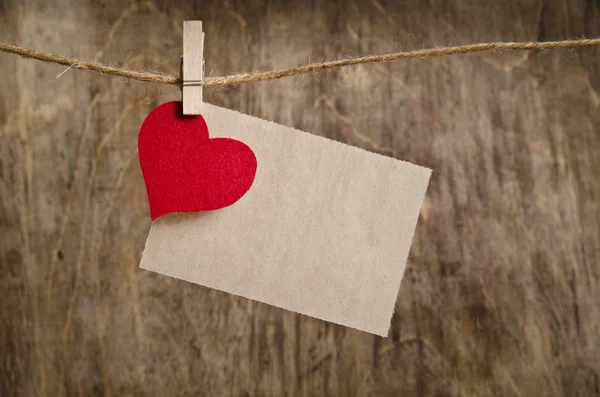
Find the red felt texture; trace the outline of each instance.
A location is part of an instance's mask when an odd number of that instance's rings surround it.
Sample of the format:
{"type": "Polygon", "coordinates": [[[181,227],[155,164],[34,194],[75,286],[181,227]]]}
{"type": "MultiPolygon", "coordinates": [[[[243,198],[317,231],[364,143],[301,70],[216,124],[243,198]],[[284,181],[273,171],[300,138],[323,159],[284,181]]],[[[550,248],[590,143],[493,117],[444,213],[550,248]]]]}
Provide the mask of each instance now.
{"type": "Polygon", "coordinates": [[[153,110],[143,122],[138,139],[138,149],[141,167],[146,186],[152,220],[169,213],[178,212],[195,212],[215,210],[230,206],[240,199],[250,188],[254,180],[257,167],[257,160],[252,150],[245,144],[237,140],[226,138],[216,138],[210,139],[207,124],[202,116],[184,116],[182,112],[182,103],[174,101],[162,104],[153,110]]]}

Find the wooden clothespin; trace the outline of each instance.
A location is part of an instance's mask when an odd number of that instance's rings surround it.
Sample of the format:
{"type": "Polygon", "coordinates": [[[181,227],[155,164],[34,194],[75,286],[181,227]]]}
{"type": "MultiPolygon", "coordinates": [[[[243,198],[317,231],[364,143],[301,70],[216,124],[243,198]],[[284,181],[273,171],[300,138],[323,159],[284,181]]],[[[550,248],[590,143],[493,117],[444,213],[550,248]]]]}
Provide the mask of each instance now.
{"type": "Polygon", "coordinates": [[[184,21],[183,28],[183,55],[181,72],[182,78],[182,91],[183,115],[197,115],[201,114],[202,108],[202,91],[205,80],[205,72],[203,50],[204,35],[201,21],[184,21]]]}

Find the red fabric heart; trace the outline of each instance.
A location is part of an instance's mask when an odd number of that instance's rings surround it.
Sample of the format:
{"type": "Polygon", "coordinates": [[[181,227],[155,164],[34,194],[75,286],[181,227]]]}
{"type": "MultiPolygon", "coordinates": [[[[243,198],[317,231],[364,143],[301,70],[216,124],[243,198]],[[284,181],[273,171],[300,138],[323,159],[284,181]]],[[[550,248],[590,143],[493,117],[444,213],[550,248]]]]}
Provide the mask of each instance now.
{"type": "Polygon", "coordinates": [[[183,116],[181,102],[168,102],[157,107],[145,119],[141,128],[138,140],[138,149],[141,167],[146,186],[152,220],[171,212],[196,212],[220,209],[232,205],[246,193],[253,183],[257,167],[257,161],[253,152],[245,143],[229,138],[209,138],[208,128],[203,116],[183,116]]]}

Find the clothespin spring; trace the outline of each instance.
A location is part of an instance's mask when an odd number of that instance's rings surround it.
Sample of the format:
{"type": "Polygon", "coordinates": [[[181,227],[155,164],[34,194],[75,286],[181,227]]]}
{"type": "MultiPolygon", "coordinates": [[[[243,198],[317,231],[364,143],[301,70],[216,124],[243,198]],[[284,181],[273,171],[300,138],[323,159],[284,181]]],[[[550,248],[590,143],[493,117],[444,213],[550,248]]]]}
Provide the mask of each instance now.
{"type": "Polygon", "coordinates": [[[183,56],[181,56],[180,61],[180,74],[182,82],[181,87],[180,85],[180,90],[183,90],[183,87],[196,87],[200,86],[200,87],[204,86],[206,79],[205,64],[205,60],[203,55],[202,66],[202,74],[203,76],[202,81],[183,81],[183,56]]]}

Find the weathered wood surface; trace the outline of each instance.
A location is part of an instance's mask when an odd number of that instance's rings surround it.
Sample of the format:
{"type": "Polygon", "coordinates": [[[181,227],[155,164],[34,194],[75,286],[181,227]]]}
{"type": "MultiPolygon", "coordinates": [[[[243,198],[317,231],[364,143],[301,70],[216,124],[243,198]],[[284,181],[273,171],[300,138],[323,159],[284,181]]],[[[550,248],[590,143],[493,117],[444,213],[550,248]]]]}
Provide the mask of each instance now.
{"type": "MultiPolygon", "coordinates": [[[[0,360],[0,396],[125,395],[172,396],[267,395],[541,396],[600,395],[600,182],[600,49],[492,53],[354,67],[322,74],[203,92],[206,101],[433,168],[434,172],[419,223],[389,339],[376,337],[137,269],[150,221],[136,150],[137,132],[145,115],[158,103],[179,98],[178,88],[136,83],[0,54],[0,360]]],[[[203,20],[208,75],[291,66],[346,56],[494,40],[541,40],[600,36],[600,4],[592,0],[420,1],[245,1],[145,2],[56,0],[52,1],[1,1],[1,40],[62,54],[130,67],[178,73],[183,19],[203,20]]]]}

